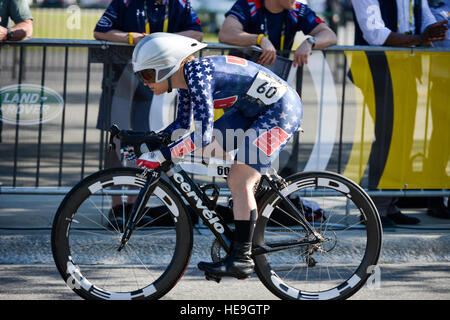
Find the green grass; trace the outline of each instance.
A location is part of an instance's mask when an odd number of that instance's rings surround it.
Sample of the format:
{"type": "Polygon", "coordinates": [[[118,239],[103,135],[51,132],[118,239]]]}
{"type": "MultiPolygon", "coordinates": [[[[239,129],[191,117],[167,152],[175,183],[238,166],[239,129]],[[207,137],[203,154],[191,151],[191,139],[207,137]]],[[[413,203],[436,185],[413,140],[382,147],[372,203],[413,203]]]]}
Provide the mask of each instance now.
{"type": "MultiPolygon", "coordinates": [[[[79,14],[67,11],[66,9],[52,9],[36,8],[31,10],[34,19],[33,26],[33,38],[66,39],[88,39],[93,40],[93,31],[97,23],[104,11],[103,9],[80,9],[79,14]]],[[[217,35],[205,33],[203,41],[208,42],[218,42],[217,35]]]]}
{"type": "Polygon", "coordinates": [[[105,10],[81,10],[77,20],[76,18],[76,14],[68,12],[64,9],[31,9],[34,20],[33,23],[33,38],[44,38],[67,39],[93,39],[93,31],[97,22],[105,10]]]}

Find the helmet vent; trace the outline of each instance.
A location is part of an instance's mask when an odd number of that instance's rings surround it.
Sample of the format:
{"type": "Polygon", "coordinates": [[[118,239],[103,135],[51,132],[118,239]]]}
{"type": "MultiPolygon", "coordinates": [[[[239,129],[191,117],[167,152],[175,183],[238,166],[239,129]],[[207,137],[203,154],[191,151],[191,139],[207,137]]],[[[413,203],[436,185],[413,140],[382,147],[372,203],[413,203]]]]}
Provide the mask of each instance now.
{"type": "Polygon", "coordinates": [[[173,68],[173,66],[166,68],[159,71],[158,74],[158,81],[165,77],[173,68]]]}

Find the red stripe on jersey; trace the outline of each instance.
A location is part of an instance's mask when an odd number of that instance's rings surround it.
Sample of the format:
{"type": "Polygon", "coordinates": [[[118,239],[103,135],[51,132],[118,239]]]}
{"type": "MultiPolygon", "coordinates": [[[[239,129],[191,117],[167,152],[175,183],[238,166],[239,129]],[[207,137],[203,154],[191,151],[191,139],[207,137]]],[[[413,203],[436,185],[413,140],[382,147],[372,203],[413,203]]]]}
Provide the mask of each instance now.
{"type": "Polygon", "coordinates": [[[231,106],[237,101],[238,97],[236,94],[235,96],[227,97],[228,98],[216,99],[214,101],[214,108],[216,109],[220,109],[227,108],[231,106]]]}
{"type": "Polygon", "coordinates": [[[277,126],[259,136],[253,143],[255,145],[267,155],[270,156],[288,139],[290,135],[283,130],[277,126]]]}
{"type": "Polygon", "coordinates": [[[248,65],[247,60],[244,59],[239,57],[231,56],[227,55],[226,58],[226,63],[228,63],[238,65],[246,66],[248,65]]]}

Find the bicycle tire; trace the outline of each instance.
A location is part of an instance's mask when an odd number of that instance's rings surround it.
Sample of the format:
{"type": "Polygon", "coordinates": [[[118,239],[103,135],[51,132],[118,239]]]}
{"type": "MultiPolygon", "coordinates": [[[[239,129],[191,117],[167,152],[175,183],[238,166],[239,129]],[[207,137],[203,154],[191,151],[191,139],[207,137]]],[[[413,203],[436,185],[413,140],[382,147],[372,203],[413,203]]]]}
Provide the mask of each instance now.
{"type": "MultiPolygon", "coordinates": [[[[368,195],[359,185],[340,175],[324,171],[299,173],[286,178],[287,186],[279,191],[284,195],[292,199],[303,214],[308,215],[307,205],[312,206],[311,202],[304,202],[314,200],[321,208],[315,213],[321,213],[323,218],[308,214],[314,219],[310,223],[313,227],[324,239],[322,246],[308,245],[254,256],[256,273],[262,282],[273,294],[282,299],[331,300],[348,298],[359,290],[374,272],[380,253],[382,241],[382,231],[381,222],[376,208],[368,195]]],[[[260,215],[254,233],[253,246],[269,246],[287,240],[307,240],[307,230],[299,224],[298,220],[286,215],[287,211],[279,196],[271,190],[260,202],[258,207],[260,215]]]]}
{"type": "Polygon", "coordinates": [[[122,202],[125,202],[126,193],[143,187],[146,180],[141,177],[142,170],[134,168],[112,168],[95,173],[82,180],[68,193],[60,205],[54,218],[51,241],[54,261],[63,279],[70,288],[84,299],[121,299],[158,299],[172,289],[183,274],[189,262],[193,244],[193,234],[192,225],[183,202],[171,186],[160,178],[154,191],[147,204],[148,213],[158,209],[162,214],[155,218],[147,225],[135,229],[131,238],[123,250],[118,251],[122,232],[111,221],[115,216],[108,215],[111,205],[111,192],[118,192],[122,194],[122,202]],[[165,217],[173,223],[168,226],[156,225],[157,217],[165,217]]]}

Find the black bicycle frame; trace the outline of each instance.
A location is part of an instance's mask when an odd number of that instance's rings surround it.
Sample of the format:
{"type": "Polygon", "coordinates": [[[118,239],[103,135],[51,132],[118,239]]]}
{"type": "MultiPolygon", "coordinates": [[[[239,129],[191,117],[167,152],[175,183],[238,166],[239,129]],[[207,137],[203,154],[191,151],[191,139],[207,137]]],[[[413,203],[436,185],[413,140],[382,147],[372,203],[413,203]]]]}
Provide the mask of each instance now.
{"type": "Polygon", "coordinates": [[[186,172],[179,167],[173,167],[166,173],[170,179],[189,204],[192,210],[201,218],[203,222],[211,231],[227,253],[231,253],[231,245],[233,237],[233,233],[222,218],[214,209],[215,205],[208,197],[189,176],[186,172]]]}
{"type": "MultiPolygon", "coordinates": [[[[147,201],[155,186],[160,177],[160,173],[164,171],[176,188],[186,200],[189,204],[192,210],[201,218],[203,222],[211,231],[224,249],[229,254],[231,251],[231,246],[233,237],[233,233],[219,214],[214,210],[216,203],[208,197],[206,193],[191,179],[187,173],[178,166],[171,165],[167,170],[161,169],[154,171],[147,177],[147,181],[144,187],[140,192],[132,212],[127,223],[119,250],[120,251],[128,241],[134,228],[142,215],[144,211],[143,206],[147,201]]],[[[287,205],[293,217],[298,217],[298,221],[305,229],[308,233],[313,235],[315,239],[301,239],[294,241],[256,245],[253,249],[253,254],[256,255],[279,251],[300,246],[311,245],[320,242],[310,225],[303,216],[287,198],[281,194],[276,185],[269,179],[265,177],[270,187],[287,205]]]]}
{"type": "MultiPolygon", "coordinates": [[[[230,253],[231,241],[233,238],[233,233],[228,227],[220,215],[217,214],[211,206],[208,206],[209,198],[197,185],[184,170],[175,171],[180,167],[173,167],[167,174],[194,211],[203,221],[206,226],[210,229],[221,244],[227,253],[230,253]]],[[[295,247],[315,244],[321,241],[315,234],[312,227],[289,200],[280,193],[276,185],[269,179],[265,179],[271,188],[288,206],[293,215],[298,217],[298,221],[305,229],[308,233],[313,235],[314,239],[300,239],[297,241],[292,241],[276,243],[264,244],[260,246],[256,245],[253,249],[253,254],[256,255],[289,249],[295,247]]]]}

